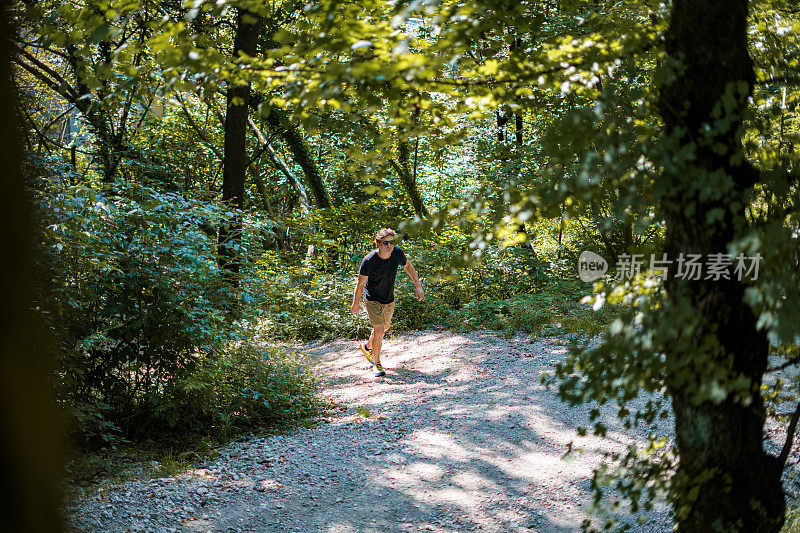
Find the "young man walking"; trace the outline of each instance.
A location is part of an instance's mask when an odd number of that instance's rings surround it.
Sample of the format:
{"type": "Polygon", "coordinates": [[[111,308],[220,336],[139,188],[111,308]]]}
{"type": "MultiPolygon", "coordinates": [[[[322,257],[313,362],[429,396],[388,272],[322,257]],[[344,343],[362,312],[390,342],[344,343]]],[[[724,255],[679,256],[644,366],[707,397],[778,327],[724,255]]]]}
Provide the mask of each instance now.
{"type": "Polygon", "coordinates": [[[378,377],[386,375],[379,360],[384,336],[390,325],[394,309],[394,289],[398,266],[403,266],[415,285],[415,292],[419,302],[425,298],[421,283],[413,266],[400,247],[393,245],[396,235],[394,230],[387,228],[379,230],[375,236],[376,249],[367,254],[362,261],[360,268],[351,309],[354,314],[359,314],[362,294],[373,330],[367,342],[359,345],[360,350],[374,366],[374,375],[378,377]]]}

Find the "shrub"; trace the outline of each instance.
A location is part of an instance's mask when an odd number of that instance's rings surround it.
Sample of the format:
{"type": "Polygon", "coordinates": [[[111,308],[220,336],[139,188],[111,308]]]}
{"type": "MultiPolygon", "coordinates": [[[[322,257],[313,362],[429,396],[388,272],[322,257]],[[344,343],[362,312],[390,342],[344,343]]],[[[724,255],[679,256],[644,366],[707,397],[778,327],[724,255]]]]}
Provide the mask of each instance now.
{"type": "Polygon", "coordinates": [[[514,295],[531,293],[541,289],[551,281],[551,263],[540,259],[530,246],[518,246],[504,247],[495,245],[485,247],[482,259],[475,265],[460,265],[457,259],[461,252],[452,246],[433,244],[419,246],[418,257],[413,260],[419,271],[432,273],[446,270],[451,264],[455,266],[454,271],[446,277],[437,277],[435,285],[440,298],[450,307],[456,309],[468,302],[481,299],[500,299],[509,298],[514,295]]]}
{"type": "Polygon", "coordinates": [[[196,432],[209,433],[221,438],[228,438],[237,433],[263,426],[316,416],[325,410],[325,403],[320,400],[321,385],[309,363],[297,354],[284,351],[261,349],[249,344],[237,344],[220,351],[207,354],[200,359],[194,372],[170,384],[159,409],[159,418],[177,423],[196,432]]]}
{"type": "Polygon", "coordinates": [[[544,335],[580,333],[592,336],[600,332],[602,328],[610,322],[614,315],[614,310],[609,306],[596,313],[579,304],[582,295],[589,292],[588,288],[582,290],[578,283],[565,283],[553,285],[535,294],[526,294],[500,300],[476,300],[451,313],[446,320],[447,326],[460,331],[470,331],[486,327],[511,335],[518,331],[544,335]]]}
{"type": "Polygon", "coordinates": [[[41,276],[37,306],[59,339],[57,374],[58,398],[68,418],[67,425],[88,438],[112,439],[121,435],[130,436],[158,419],[158,408],[169,384],[192,373],[198,354],[225,340],[226,312],[235,296],[216,268],[214,240],[205,234],[201,227],[214,224],[220,213],[219,208],[172,193],[164,193],[133,184],[116,186],[115,190],[63,185],[56,177],[40,180],[35,191],[42,238],[39,249],[41,276]]]}
{"type": "Polygon", "coordinates": [[[276,254],[264,254],[242,280],[242,289],[253,295],[247,334],[257,341],[265,341],[271,339],[304,339],[331,338],[339,336],[351,336],[363,332],[365,327],[350,311],[355,279],[355,274],[351,271],[326,272],[317,270],[301,262],[290,263],[276,254]]]}
{"type": "MultiPolygon", "coordinates": [[[[417,301],[412,282],[401,269],[398,273],[395,292],[397,310],[393,319],[393,332],[445,324],[456,329],[472,329],[485,327],[512,332],[518,329],[532,332],[546,329],[552,322],[554,332],[580,327],[596,332],[605,323],[602,316],[580,308],[578,303],[583,295],[591,292],[590,286],[575,279],[574,264],[566,260],[546,263],[539,261],[531,250],[520,247],[505,248],[493,247],[488,253],[489,259],[472,269],[466,268],[449,277],[425,276],[447,267],[455,254],[450,247],[424,241],[420,243],[405,243],[404,247],[424,282],[425,301],[417,301]]],[[[365,316],[354,317],[350,311],[358,264],[332,272],[323,271],[302,260],[289,261],[285,254],[269,253],[259,258],[254,269],[246,276],[243,287],[254,299],[252,326],[248,336],[260,339],[309,339],[343,337],[362,337],[368,334],[370,327],[365,316]]]]}

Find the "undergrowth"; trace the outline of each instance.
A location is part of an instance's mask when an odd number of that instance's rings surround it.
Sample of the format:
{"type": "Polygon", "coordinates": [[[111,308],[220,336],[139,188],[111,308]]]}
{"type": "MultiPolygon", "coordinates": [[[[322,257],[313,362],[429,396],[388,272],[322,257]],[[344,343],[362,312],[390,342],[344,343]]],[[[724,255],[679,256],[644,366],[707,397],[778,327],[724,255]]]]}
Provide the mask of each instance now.
{"type": "MultiPolygon", "coordinates": [[[[489,328],[511,336],[517,331],[540,335],[575,334],[595,335],[614,318],[616,312],[610,305],[597,312],[580,304],[581,298],[591,292],[591,284],[579,282],[567,263],[545,267],[536,262],[534,272],[521,268],[519,257],[502,258],[491,266],[462,271],[448,278],[436,279],[425,274],[436,271],[448,257],[435,248],[422,251],[406,250],[424,283],[425,299],[417,302],[412,282],[401,268],[398,272],[395,291],[396,310],[392,324],[393,333],[435,326],[443,326],[460,331],[489,328]]],[[[251,276],[248,290],[256,302],[249,335],[264,342],[275,340],[305,340],[366,337],[371,329],[363,305],[359,317],[350,312],[358,266],[327,272],[301,261],[293,265],[279,264],[279,258],[264,256],[258,274],[251,276]]]]}
{"type": "Polygon", "coordinates": [[[171,413],[171,418],[180,418],[182,425],[226,439],[259,427],[284,424],[317,416],[325,411],[326,405],[319,395],[322,386],[310,363],[297,353],[275,349],[263,350],[248,344],[240,344],[220,353],[210,353],[200,360],[197,370],[177,386],[170,405],[175,412],[171,413]]]}
{"type": "Polygon", "coordinates": [[[592,336],[600,332],[614,317],[614,310],[609,307],[596,312],[580,304],[581,293],[570,287],[555,286],[533,294],[526,294],[499,300],[481,300],[468,303],[460,309],[451,311],[446,320],[446,325],[457,331],[471,331],[476,329],[487,328],[499,331],[506,336],[510,336],[519,331],[544,336],[566,334],[580,334],[592,336]]]}
{"type": "Polygon", "coordinates": [[[794,504],[789,506],[786,513],[786,520],[781,530],[781,533],[800,533],[800,501],[795,501],[794,504]]]}

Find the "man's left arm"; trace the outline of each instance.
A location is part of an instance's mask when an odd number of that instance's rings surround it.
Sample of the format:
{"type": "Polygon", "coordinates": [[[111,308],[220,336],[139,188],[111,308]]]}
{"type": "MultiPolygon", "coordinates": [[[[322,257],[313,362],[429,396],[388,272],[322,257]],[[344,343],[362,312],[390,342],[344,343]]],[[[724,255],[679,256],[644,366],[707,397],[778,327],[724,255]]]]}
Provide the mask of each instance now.
{"type": "Polygon", "coordinates": [[[410,260],[406,260],[404,268],[414,283],[415,285],[415,292],[418,299],[421,302],[424,298],[424,292],[416,271],[413,266],[410,260]]]}

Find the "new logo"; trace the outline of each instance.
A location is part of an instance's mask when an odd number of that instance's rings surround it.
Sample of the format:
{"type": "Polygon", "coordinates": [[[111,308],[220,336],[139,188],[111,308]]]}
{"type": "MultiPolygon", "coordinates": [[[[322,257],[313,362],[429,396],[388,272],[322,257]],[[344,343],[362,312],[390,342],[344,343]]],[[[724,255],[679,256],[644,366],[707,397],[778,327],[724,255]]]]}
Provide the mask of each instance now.
{"type": "Polygon", "coordinates": [[[589,282],[593,281],[603,276],[608,270],[608,263],[604,258],[590,251],[583,251],[580,255],[578,261],[578,270],[579,276],[582,281],[589,282]]]}

